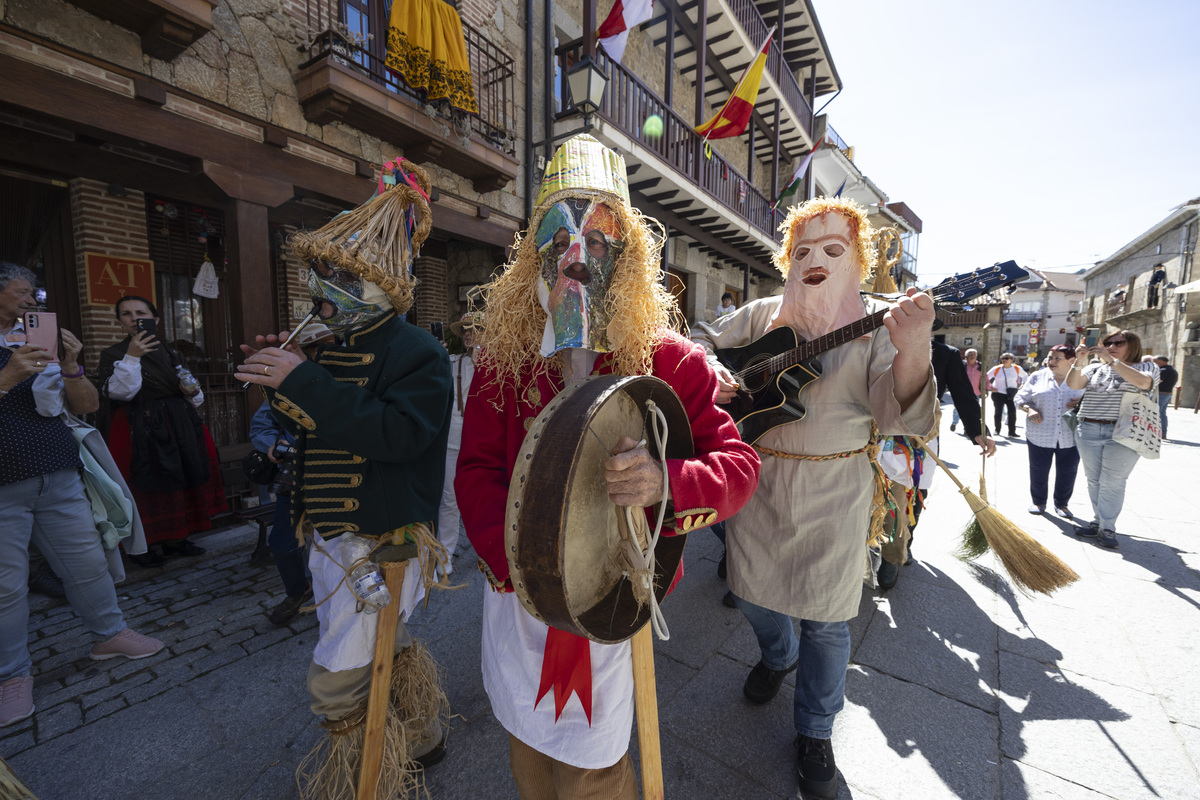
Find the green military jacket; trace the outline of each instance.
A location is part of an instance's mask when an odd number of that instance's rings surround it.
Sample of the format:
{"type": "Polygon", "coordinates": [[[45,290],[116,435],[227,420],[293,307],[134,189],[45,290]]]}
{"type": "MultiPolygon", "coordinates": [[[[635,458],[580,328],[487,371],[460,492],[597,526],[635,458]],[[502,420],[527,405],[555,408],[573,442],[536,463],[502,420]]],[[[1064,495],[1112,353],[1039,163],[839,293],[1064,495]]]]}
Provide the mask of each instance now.
{"type": "Polygon", "coordinates": [[[344,343],[321,347],[315,359],[298,365],[268,397],[274,413],[297,437],[298,487],[291,504],[294,524],[303,513],[325,539],[348,531],[377,536],[415,522],[434,523],[443,490],[444,466],[453,399],[452,380],[447,351],[430,333],[401,320],[393,311],[350,334],[344,343]]]}

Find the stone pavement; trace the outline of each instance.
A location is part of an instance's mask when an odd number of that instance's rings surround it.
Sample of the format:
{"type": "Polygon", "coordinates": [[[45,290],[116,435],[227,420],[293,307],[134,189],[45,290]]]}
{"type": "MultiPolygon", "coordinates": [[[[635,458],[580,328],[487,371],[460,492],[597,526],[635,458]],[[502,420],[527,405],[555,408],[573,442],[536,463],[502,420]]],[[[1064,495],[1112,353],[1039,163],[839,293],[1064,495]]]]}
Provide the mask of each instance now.
{"type": "MultiPolygon", "coordinates": [[[[914,562],[887,594],[866,590],[855,622],[846,706],[834,730],[844,798],[1121,798],[1200,798],[1200,654],[1197,643],[1200,626],[1200,491],[1200,417],[1176,410],[1161,461],[1139,463],[1131,478],[1115,553],[1076,538],[1062,519],[1029,516],[1025,443],[1004,439],[986,474],[990,497],[1005,514],[1074,567],[1083,580],[1051,597],[1027,597],[1013,590],[990,554],[971,566],[951,554],[970,511],[944,475],[939,475],[917,534],[914,562]]],[[[263,616],[281,591],[274,569],[248,566],[254,535],[245,527],[207,535],[208,556],[135,573],[118,590],[130,625],[167,643],[163,654],[137,662],[87,660],[90,641],[67,605],[34,596],[29,639],[35,665],[35,716],[0,732],[0,753],[43,800],[283,800],[297,797],[293,772],[320,732],[309,713],[303,679],[316,632],[312,615],[277,630],[263,616]]],[[[759,652],[741,615],[719,604],[725,587],[714,575],[721,548],[705,530],[690,536],[686,578],[665,606],[672,638],[655,646],[667,798],[794,798],[790,684],[772,704],[752,709],[741,698],[741,684],[759,652]]],[[[411,626],[444,666],[454,718],[448,758],[429,772],[427,787],[432,798],[516,797],[507,768],[507,736],[492,718],[479,676],[479,618],[484,584],[469,550],[455,561],[464,589],[438,594],[411,626]]],[[[979,460],[962,436],[948,435],[943,453],[976,490],[979,460]]],[[[1089,509],[1082,470],[1072,506],[1081,515],[1089,509]]]]}

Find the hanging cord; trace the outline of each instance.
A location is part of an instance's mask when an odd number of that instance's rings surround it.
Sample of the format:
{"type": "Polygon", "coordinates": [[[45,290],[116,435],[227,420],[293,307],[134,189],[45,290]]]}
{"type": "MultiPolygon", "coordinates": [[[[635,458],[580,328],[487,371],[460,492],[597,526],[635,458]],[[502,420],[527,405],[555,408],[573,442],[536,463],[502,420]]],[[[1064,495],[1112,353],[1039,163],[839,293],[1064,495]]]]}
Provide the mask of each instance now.
{"type": "MultiPolygon", "coordinates": [[[[647,400],[646,404],[657,449],[661,457],[663,492],[655,528],[648,541],[648,547],[644,552],[640,544],[630,549],[629,556],[633,569],[624,572],[625,577],[640,584],[635,593],[648,595],[648,601],[651,608],[651,623],[658,638],[665,641],[670,639],[668,627],[654,591],[655,558],[654,554],[663,526],[669,493],[669,479],[664,447],[668,436],[668,425],[665,413],[651,400],[647,400]]],[[[634,507],[623,507],[628,532],[632,535],[638,529],[634,523],[634,507]]],[[[636,509],[639,514],[645,514],[641,509],[636,509]]]]}

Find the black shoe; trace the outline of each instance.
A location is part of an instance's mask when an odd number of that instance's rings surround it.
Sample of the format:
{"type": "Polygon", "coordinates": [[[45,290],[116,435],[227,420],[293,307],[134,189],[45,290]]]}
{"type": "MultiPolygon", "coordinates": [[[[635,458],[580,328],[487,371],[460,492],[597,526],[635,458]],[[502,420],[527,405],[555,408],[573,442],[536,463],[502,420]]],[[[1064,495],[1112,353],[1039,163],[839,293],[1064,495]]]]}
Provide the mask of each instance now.
{"type": "Polygon", "coordinates": [[[1115,532],[1111,530],[1100,530],[1098,534],[1098,543],[1102,546],[1111,549],[1117,549],[1119,545],[1115,532]]]}
{"type": "Polygon", "coordinates": [[[951,423],[950,428],[949,428],[951,432],[955,432],[957,423],[951,423]]]}
{"type": "Polygon", "coordinates": [[[28,591],[54,598],[65,598],[65,591],[63,583],[44,560],[36,571],[31,573],[28,580],[28,591]]]}
{"type": "Polygon", "coordinates": [[[205,549],[196,545],[186,538],[182,540],[162,542],[161,546],[165,555],[171,557],[179,556],[192,557],[203,555],[206,551],[205,549]]]}
{"type": "Polygon", "coordinates": [[[880,565],[877,572],[877,581],[880,590],[885,591],[890,589],[897,583],[899,572],[899,566],[884,560],[880,565]]]}
{"type": "Polygon", "coordinates": [[[1074,532],[1076,536],[1092,538],[1099,536],[1099,523],[1094,520],[1085,526],[1076,527],[1074,532]]]}
{"type": "Polygon", "coordinates": [[[766,704],[776,696],[785,677],[797,668],[799,659],[789,667],[782,670],[774,670],[767,668],[761,660],[753,667],[746,680],[743,689],[744,696],[752,703],[756,705],[766,704]]]}
{"type": "Polygon", "coordinates": [[[733,609],[737,608],[732,591],[727,591],[722,599],[722,603],[725,607],[733,609]]]}
{"type": "Polygon", "coordinates": [[[415,758],[411,765],[412,769],[426,769],[440,763],[445,757],[447,753],[447,736],[444,734],[441,740],[433,749],[426,753],[415,758]]]}
{"type": "Polygon", "coordinates": [[[139,566],[148,568],[161,566],[165,560],[163,555],[153,550],[149,550],[144,554],[127,554],[128,558],[135,564],[139,566]]]}
{"type": "Polygon", "coordinates": [[[838,794],[837,768],[835,763],[831,740],[814,738],[800,735],[797,740],[797,776],[801,793],[826,800],[835,800],[838,794]]]}
{"type": "Polygon", "coordinates": [[[717,577],[722,580],[727,580],[727,553],[724,551],[717,567],[717,577]]]}
{"type": "Polygon", "coordinates": [[[271,610],[267,616],[274,625],[283,626],[292,621],[300,613],[301,607],[313,599],[313,593],[310,587],[305,593],[299,596],[288,596],[271,610]]]}

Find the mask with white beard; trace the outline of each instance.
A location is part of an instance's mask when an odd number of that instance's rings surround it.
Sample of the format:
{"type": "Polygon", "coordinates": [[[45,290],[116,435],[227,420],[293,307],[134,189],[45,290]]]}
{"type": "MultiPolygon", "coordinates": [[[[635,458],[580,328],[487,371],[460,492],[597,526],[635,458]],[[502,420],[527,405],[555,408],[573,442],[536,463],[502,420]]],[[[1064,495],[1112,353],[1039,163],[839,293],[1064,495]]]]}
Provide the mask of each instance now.
{"type": "Polygon", "coordinates": [[[802,338],[810,341],[853,322],[865,316],[865,308],[860,297],[861,265],[848,219],[842,213],[828,212],[801,223],[802,229],[793,233],[790,266],[780,307],[767,329],[789,326],[802,338]]]}

